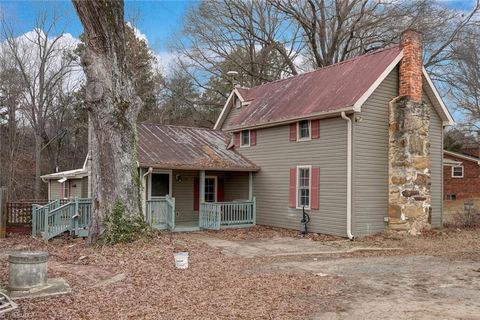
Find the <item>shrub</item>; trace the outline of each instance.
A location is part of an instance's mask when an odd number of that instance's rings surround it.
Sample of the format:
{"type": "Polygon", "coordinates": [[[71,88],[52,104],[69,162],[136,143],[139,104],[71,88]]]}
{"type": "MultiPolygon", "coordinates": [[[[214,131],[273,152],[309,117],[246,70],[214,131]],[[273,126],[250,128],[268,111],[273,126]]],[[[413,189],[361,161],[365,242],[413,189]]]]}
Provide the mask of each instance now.
{"type": "Polygon", "coordinates": [[[141,214],[136,214],[131,216],[125,217],[125,209],[122,203],[117,199],[111,209],[104,221],[105,225],[105,229],[102,235],[102,241],[106,244],[127,243],[132,242],[142,237],[150,234],[150,228],[141,214]]]}
{"type": "Polygon", "coordinates": [[[455,227],[465,227],[470,228],[480,226],[480,210],[474,207],[470,208],[472,209],[466,209],[459,211],[458,212],[454,214],[452,221],[452,226],[455,227]]]}

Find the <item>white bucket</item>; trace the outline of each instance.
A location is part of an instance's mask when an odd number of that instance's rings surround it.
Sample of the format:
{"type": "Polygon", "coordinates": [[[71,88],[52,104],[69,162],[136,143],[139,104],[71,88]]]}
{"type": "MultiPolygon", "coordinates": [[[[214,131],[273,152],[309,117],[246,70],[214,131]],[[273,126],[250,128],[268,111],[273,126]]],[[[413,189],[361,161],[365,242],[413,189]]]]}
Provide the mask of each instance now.
{"type": "Polygon", "coordinates": [[[181,269],[187,269],[188,267],[188,252],[177,252],[179,253],[174,253],[175,264],[176,268],[181,269]]]}

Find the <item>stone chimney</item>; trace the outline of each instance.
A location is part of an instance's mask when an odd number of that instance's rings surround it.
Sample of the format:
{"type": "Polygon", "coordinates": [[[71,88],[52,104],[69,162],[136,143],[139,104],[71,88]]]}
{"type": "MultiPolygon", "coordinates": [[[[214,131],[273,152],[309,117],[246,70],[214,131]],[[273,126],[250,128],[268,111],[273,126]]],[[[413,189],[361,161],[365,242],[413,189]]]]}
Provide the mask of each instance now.
{"type": "Polygon", "coordinates": [[[390,102],[389,117],[389,228],[393,230],[402,230],[414,235],[419,234],[422,230],[431,228],[431,194],[430,190],[431,172],[430,145],[429,137],[430,115],[428,106],[422,100],[422,53],[421,34],[412,30],[408,30],[402,33],[401,44],[403,48],[403,57],[400,63],[399,73],[399,96],[390,102]]]}

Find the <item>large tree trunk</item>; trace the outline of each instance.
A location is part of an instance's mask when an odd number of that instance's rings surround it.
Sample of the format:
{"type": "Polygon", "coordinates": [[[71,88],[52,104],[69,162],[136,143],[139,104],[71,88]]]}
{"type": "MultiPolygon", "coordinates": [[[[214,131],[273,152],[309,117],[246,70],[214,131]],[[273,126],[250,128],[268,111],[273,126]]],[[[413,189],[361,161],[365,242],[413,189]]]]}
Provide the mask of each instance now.
{"type": "Polygon", "coordinates": [[[84,32],[87,48],[82,58],[83,67],[87,78],[86,95],[86,102],[92,126],[91,151],[91,175],[93,207],[92,222],[90,229],[90,243],[95,242],[104,230],[104,220],[116,200],[120,200],[125,209],[126,216],[140,213],[137,163],[136,156],[136,121],[141,104],[127,73],[125,54],[124,27],[124,10],[123,1],[72,0],[84,28],[84,32]]]}

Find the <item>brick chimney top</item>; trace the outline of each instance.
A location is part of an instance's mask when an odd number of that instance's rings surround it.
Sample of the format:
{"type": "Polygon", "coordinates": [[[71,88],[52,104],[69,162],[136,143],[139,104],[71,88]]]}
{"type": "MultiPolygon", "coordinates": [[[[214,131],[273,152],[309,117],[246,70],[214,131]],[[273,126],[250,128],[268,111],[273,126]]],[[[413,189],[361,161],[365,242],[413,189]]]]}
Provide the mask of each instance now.
{"type": "Polygon", "coordinates": [[[410,97],[414,102],[422,102],[422,70],[423,66],[422,55],[422,33],[412,29],[408,29],[401,33],[401,44],[403,48],[403,57],[400,63],[400,74],[399,97],[410,97]]]}

